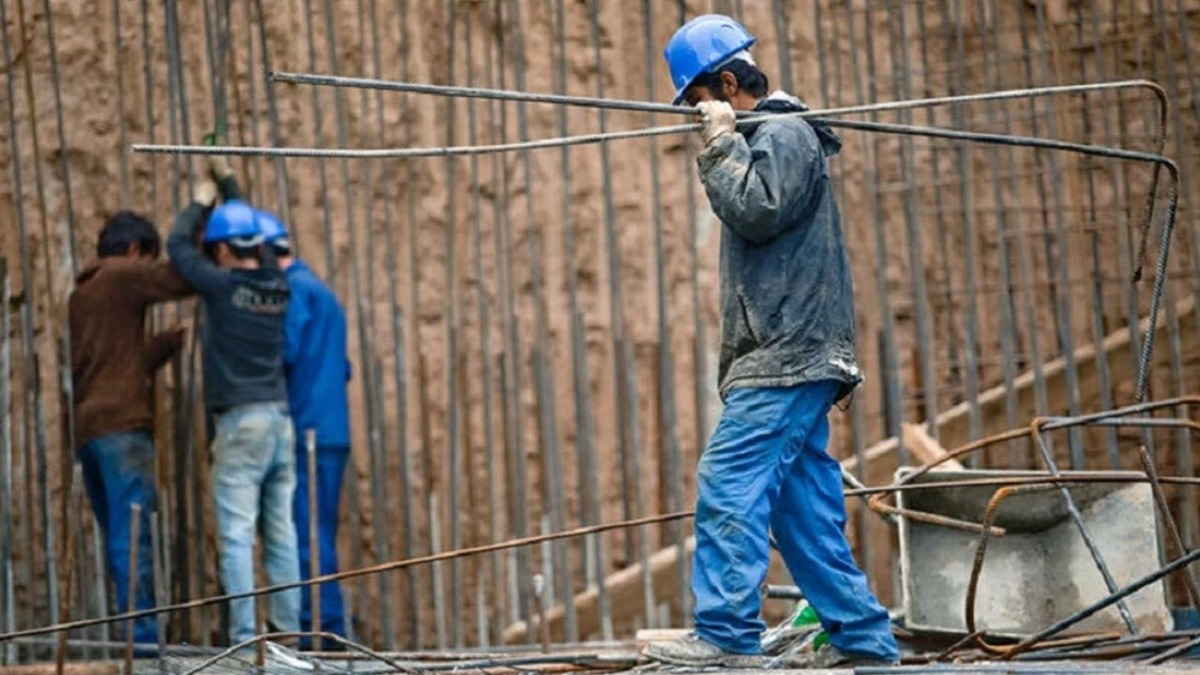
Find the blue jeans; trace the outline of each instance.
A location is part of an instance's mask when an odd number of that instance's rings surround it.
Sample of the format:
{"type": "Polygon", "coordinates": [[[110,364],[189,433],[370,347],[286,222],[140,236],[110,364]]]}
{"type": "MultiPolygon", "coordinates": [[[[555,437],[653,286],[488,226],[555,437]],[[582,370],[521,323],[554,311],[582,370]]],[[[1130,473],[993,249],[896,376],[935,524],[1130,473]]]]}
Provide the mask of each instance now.
{"type": "MultiPolygon", "coordinates": [[[[316,449],[317,533],[317,546],[319,553],[319,574],[324,575],[338,572],[337,550],[336,546],[341,488],[349,456],[349,448],[324,446],[316,449]]],[[[309,506],[309,481],[306,449],[298,445],[296,457],[297,486],[293,503],[293,514],[298,533],[300,576],[306,580],[310,578],[309,506]]],[[[320,630],[342,636],[346,635],[342,595],[337,581],[320,585],[320,630]]],[[[312,630],[311,587],[304,587],[301,591],[301,623],[305,631],[312,630]]],[[[301,646],[308,646],[311,641],[301,640],[301,646]]],[[[327,643],[326,648],[335,647],[327,643]]]]}
{"type": "MultiPolygon", "coordinates": [[[[263,557],[268,584],[275,585],[300,581],[296,534],[292,518],[292,498],[296,483],[293,428],[285,405],[278,403],[240,405],[222,413],[216,419],[216,434],[213,444],[213,478],[219,550],[219,572],[225,592],[232,594],[252,591],[254,587],[253,547],[256,527],[261,529],[264,544],[263,557]]],[[[269,622],[272,630],[294,632],[299,630],[300,594],[298,588],[273,593],[269,598],[269,622]]],[[[254,598],[231,600],[229,610],[231,643],[243,642],[256,635],[254,598]]]]}
{"type": "MultiPolygon", "coordinates": [[[[135,605],[137,611],[155,607],[150,517],[156,506],[153,439],[148,432],[139,430],[114,434],[94,439],[78,449],[84,484],[98,524],[104,537],[108,572],[116,589],[116,608],[118,613],[128,612],[129,574],[132,504],[140,505],[135,605]]],[[[138,643],[158,644],[157,622],[153,616],[134,621],[134,640],[138,643]]]]}
{"type": "Polygon", "coordinates": [[[844,653],[894,660],[898,655],[887,612],[871,593],[864,574],[857,568],[845,536],[845,511],[840,466],[825,450],[830,436],[827,416],[839,388],[838,382],[820,382],[789,388],[752,388],[731,390],[717,428],[699,462],[697,507],[695,519],[696,543],[692,589],[696,600],[694,615],[698,636],[733,653],[758,654],[764,623],[760,617],[760,588],[767,574],[769,559],[768,527],[774,534],[786,566],[818,616],[833,645],[844,653]]]}

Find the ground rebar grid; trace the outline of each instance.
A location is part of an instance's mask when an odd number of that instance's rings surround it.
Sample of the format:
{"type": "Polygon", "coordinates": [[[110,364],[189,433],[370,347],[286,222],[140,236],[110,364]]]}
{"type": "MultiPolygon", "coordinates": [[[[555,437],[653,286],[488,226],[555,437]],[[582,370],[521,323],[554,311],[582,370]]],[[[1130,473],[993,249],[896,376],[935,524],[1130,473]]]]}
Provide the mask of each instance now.
{"type": "MultiPolygon", "coordinates": [[[[664,102],[670,97],[660,49],[681,19],[727,4],[761,38],[755,53],[766,72],[817,108],[1142,77],[1161,84],[1172,106],[1166,149],[1181,171],[1179,226],[1168,265],[1132,285],[1150,173],[1142,164],[1064,153],[842,131],[847,145],[832,163],[854,269],[861,364],[869,376],[848,414],[834,413],[836,449],[870,486],[891,481],[870,451],[908,422],[924,422],[945,448],[1019,425],[1038,415],[1071,415],[1133,403],[1146,328],[1155,341],[1146,389],[1151,399],[1188,394],[1197,375],[1200,227],[1193,216],[1200,89],[1192,50],[1200,20],[1178,2],[1053,5],[957,0],[689,3],[648,0],[637,9],[549,0],[434,5],[341,0],[114,3],[103,18],[82,17],[71,3],[0,0],[6,54],[3,114],[0,207],[20,227],[0,228],[12,292],[0,354],[12,353],[0,399],[0,633],[28,628],[110,612],[100,542],[90,518],[60,523],[70,470],[68,437],[57,432],[64,415],[60,319],[73,268],[88,261],[103,217],[125,206],[148,212],[164,227],[184,203],[195,157],[127,154],[128,143],[191,145],[220,122],[231,146],[358,148],[476,145],[638,129],[670,120],[662,109],[622,112],[472,100],[451,103],[412,93],[339,91],[277,82],[270,72],[320,72],[379,79],[664,102]],[[92,45],[105,78],[81,66],[79,34],[112,36],[92,45]],[[1145,326],[1154,285],[1165,283],[1159,324],[1145,326]],[[119,83],[111,95],[96,80],[119,83]]],[[[501,156],[367,161],[246,158],[233,163],[253,200],[287,217],[301,252],[339,290],[351,320],[355,446],[345,505],[343,564],[358,567],[525,535],[681,509],[695,496],[691,469],[720,405],[715,394],[717,228],[696,183],[690,135],[501,156]]],[[[603,534],[344,585],[359,622],[354,640],[391,649],[539,642],[530,620],[545,606],[553,642],[629,636],[635,627],[686,625],[685,556],[662,556],[687,531],[673,526],[603,534]],[[581,598],[573,617],[556,609],[569,595],[581,598]],[[540,598],[530,588],[534,573],[547,580],[540,598]]],[[[166,604],[216,595],[203,417],[195,345],[159,383],[160,575],[166,604]]],[[[1157,117],[1151,96],[1091,91],[1080,94],[871,113],[868,121],[1034,136],[1151,152],[1157,117]]],[[[1144,443],[1164,475],[1194,477],[1191,430],[1159,427],[1141,434],[1097,425],[1047,439],[1047,450],[1065,469],[1140,468],[1137,448],[1144,443]]],[[[859,557],[885,601],[891,600],[892,552],[873,517],[853,518],[859,557]]],[[[196,607],[171,618],[170,642],[224,643],[217,607],[196,607]]],[[[1039,446],[1019,436],[978,454],[978,467],[1041,467],[1039,446]]],[[[1166,494],[1189,550],[1200,533],[1195,490],[1166,494]]],[[[46,646],[6,644],[0,654],[8,660],[46,657],[46,646]]],[[[158,311],[158,323],[193,322],[187,304],[158,311]]],[[[110,640],[98,624],[72,636],[110,640]]]]}

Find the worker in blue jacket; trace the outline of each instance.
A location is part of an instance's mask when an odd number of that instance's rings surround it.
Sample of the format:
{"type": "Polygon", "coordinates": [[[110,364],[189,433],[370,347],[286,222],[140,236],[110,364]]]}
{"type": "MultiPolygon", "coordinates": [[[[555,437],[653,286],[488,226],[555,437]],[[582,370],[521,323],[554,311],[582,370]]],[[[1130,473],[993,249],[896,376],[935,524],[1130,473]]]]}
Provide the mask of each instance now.
{"type": "Polygon", "coordinates": [[[676,91],[674,103],[694,106],[700,115],[703,146],[697,157],[699,176],[713,210],[722,223],[721,242],[719,390],[724,403],[722,416],[698,463],[693,583],[695,632],[679,640],[649,644],[644,654],[653,659],[681,665],[735,667],[761,652],[760,590],[769,566],[769,533],[773,533],[786,566],[819,618],[831,641],[805,661],[803,668],[831,668],[896,663],[898,652],[887,613],[875,598],[853,558],[845,534],[845,511],[840,465],[827,452],[830,430],[827,416],[835,402],[845,398],[863,380],[855,358],[853,288],[848,257],[826,159],[840,150],[840,141],[828,126],[795,116],[806,108],[796,98],[782,92],[768,93],[768,81],[748,51],[755,39],[731,17],[709,14],[686,23],[669,41],[664,52],[676,91]],[[738,112],[775,113],[764,119],[738,125],[738,112]]]}
{"type": "MultiPolygon", "coordinates": [[[[312,544],[309,540],[309,480],[315,480],[317,491],[317,529],[320,575],[337,573],[337,535],[341,489],[350,453],[350,441],[347,387],[351,372],[347,354],[347,328],[345,312],[332,289],[319,278],[305,262],[293,256],[288,233],[282,221],[269,211],[256,210],[266,245],[273,249],[291,287],[291,298],[285,320],[284,359],[289,402],[297,439],[296,471],[297,475],[293,514],[298,534],[301,579],[309,579],[312,544]],[[316,433],[316,477],[309,477],[305,441],[309,429],[316,433]]],[[[320,631],[346,636],[342,595],[337,581],[320,585],[320,631]]],[[[304,587],[302,594],[301,622],[303,631],[313,631],[311,587],[304,587]]],[[[326,640],[325,649],[337,649],[338,645],[326,640]]],[[[301,640],[302,648],[311,646],[310,640],[301,640]]]]}

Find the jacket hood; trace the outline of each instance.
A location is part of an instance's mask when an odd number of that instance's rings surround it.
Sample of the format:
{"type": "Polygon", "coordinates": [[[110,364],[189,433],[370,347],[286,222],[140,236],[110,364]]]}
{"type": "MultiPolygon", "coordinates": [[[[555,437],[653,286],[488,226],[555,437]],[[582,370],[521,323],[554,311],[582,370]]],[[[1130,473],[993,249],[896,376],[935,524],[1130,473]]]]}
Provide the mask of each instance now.
{"type": "MultiPolygon", "coordinates": [[[[810,110],[800,99],[781,90],[776,90],[767,97],[759,101],[755,108],[756,111],[777,113],[802,112],[810,110]]],[[[826,158],[837,154],[843,145],[840,138],[827,123],[814,120],[806,120],[816,133],[819,139],[826,158]]]]}

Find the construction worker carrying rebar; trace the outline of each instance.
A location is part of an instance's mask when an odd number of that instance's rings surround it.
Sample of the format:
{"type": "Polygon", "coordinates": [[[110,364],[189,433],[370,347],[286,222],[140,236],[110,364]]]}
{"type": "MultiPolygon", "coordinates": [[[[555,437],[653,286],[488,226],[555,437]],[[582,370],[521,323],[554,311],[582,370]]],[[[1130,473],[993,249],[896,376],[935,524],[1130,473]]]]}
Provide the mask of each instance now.
{"type": "Polygon", "coordinates": [[[840,149],[840,139],[827,127],[792,116],[738,124],[737,112],[786,113],[805,110],[799,100],[782,92],[768,93],[768,81],[747,50],[756,42],[743,26],[725,15],[704,15],[684,24],[667,43],[665,56],[676,91],[674,102],[695,106],[700,114],[704,146],[697,158],[700,178],[716,216],[721,220],[721,340],[719,384],[725,410],[699,462],[692,588],[695,597],[694,632],[679,640],[649,644],[644,655],[657,661],[694,666],[737,666],[761,650],[760,590],[769,566],[769,532],[773,533],[787,568],[818,616],[831,641],[797,666],[814,668],[893,663],[899,658],[887,611],[879,604],[855,562],[844,533],[845,513],[840,466],[827,452],[830,407],[848,396],[863,378],[855,361],[854,316],[850,268],[826,160],[840,149]]]}
{"type": "MultiPolygon", "coordinates": [[[[155,605],[151,542],[151,514],[156,510],[155,457],[151,376],[181,349],[184,332],[178,327],[145,338],[145,314],[152,304],[190,295],[192,289],[165,261],[158,261],[162,241],[152,222],[130,211],[120,211],[106,222],[97,241],[97,261],[80,272],[68,303],[72,366],[75,446],[85,488],[104,539],[108,573],[116,590],[117,612],[149,609],[155,605]],[[128,608],[131,550],[137,547],[134,608],[128,608]],[[139,508],[137,542],[133,541],[134,504],[139,508]]],[[[157,646],[157,623],[152,616],[134,621],[134,642],[157,646]]]]}
{"type": "MultiPolygon", "coordinates": [[[[255,589],[253,546],[256,530],[261,529],[264,542],[263,558],[266,575],[272,585],[298,582],[299,566],[292,502],[296,481],[294,433],[289,413],[283,358],[284,320],[289,298],[288,283],[271,250],[265,248],[255,211],[241,199],[241,191],[226,160],[217,156],[211,163],[211,176],[195,182],[192,202],[179,215],[166,243],[171,263],[201,298],[203,311],[200,333],[203,349],[204,394],[208,413],[214,418],[215,434],[211,447],[220,577],[225,593],[246,593],[255,589]],[[219,190],[224,202],[213,209],[219,190]],[[195,239],[201,227],[202,252],[195,239]]],[[[300,590],[292,589],[270,595],[268,629],[273,632],[299,631],[300,590]]],[[[257,633],[253,597],[230,601],[229,637],[233,644],[249,640],[257,633]]]]}
{"type": "MultiPolygon", "coordinates": [[[[289,405],[297,438],[296,452],[297,482],[293,512],[298,534],[301,579],[309,579],[314,545],[319,555],[319,574],[326,575],[338,572],[337,535],[341,490],[350,452],[349,413],[347,386],[351,373],[347,352],[347,328],[345,312],[333,290],[320,279],[306,263],[293,255],[289,234],[283,222],[272,212],[257,210],[265,245],[272,248],[288,279],[291,294],[286,315],[284,360],[287,377],[289,405]],[[317,543],[309,542],[309,526],[313,505],[309,503],[309,480],[316,481],[317,543]],[[315,474],[311,477],[306,459],[306,434],[309,430],[315,434],[315,474]]],[[[337,581],[320,585],[320,631],[346,636],[343,599],[337,581]]],[[[311,587],[302,588],[301,623],[304,631],[314,631],[311,587]]],[[[339,650],[342,644],[325,640],[324,650],[339,650]]],[[[301,638],[300,648],[310,649],[312,640],[301,638]]]]}

